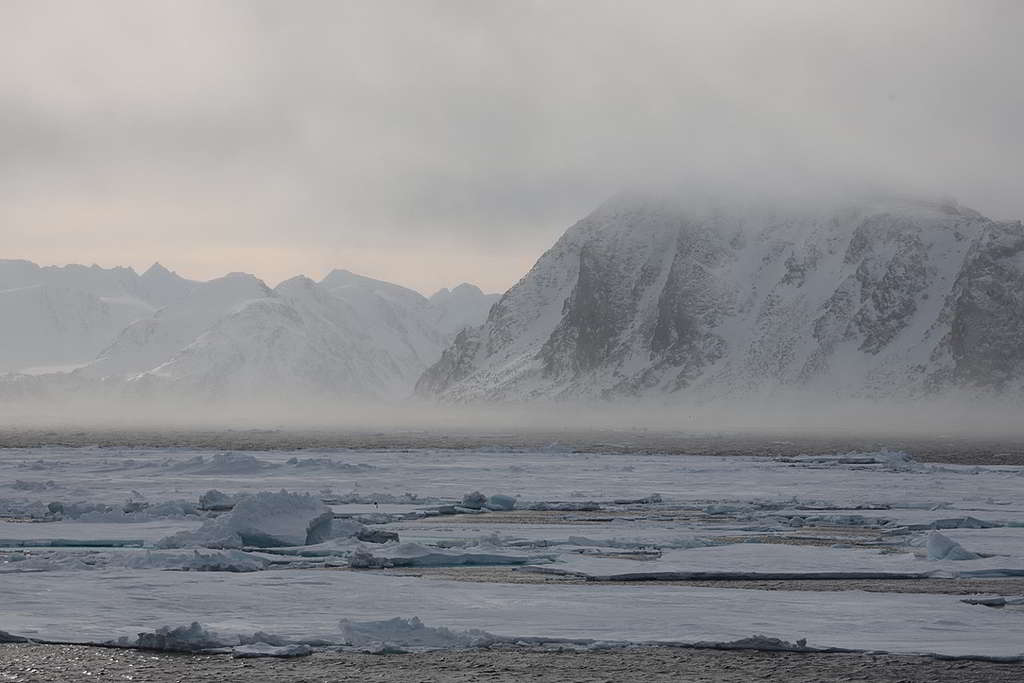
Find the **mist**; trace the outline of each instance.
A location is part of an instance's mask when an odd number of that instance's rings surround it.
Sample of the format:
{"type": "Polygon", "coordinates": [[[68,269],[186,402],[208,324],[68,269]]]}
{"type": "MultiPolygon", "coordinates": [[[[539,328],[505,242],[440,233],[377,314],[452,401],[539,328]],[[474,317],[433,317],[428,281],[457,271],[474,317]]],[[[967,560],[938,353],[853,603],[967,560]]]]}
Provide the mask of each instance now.
{"type": "Polygon", "coordinates": [[[252,398],[231,397],[155,396],[142,401],[92,394],[6,402],[0,422],[0,437],[9,443],[14,435],[32,432],[34,440],[48,444],[46,433],[57,443],[93,438],[96,431],[121,435],[131,443],[147,443],[147,435],[169,434],[172,441],[186,444],[205,435],[233,435],[239,444],[259,444],[264,437],[289,447],[303,447],[304,435],[317,434],[343,442],[352,437],[356,442],[459,447],[488,443],[562,449],[584,448],[586,444],[629,451],[652,439],[646,450],[677,450],[679,440],[696,437],[775,439],[786,445],[786,439],[828,438],[846,442],[874,440],[881,447],[904,440],[1012,442],[1024,437],[1019,405],[986,395],[961,393],[911,399],[853,398],[793,389],[758,398],[705,400],[697,399],[544,400],[456,404],[417,400],[376,400],[314,399],[305,394],[266,394],[252,398]]]}

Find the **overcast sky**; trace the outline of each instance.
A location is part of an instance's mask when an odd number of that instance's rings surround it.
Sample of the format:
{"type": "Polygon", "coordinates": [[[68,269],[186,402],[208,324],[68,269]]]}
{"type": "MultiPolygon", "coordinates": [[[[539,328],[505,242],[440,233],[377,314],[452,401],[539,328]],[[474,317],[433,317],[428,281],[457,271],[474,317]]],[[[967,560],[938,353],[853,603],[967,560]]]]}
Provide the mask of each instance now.
{"type": "Polygon", "coordinates": [[[869,181],[901,191],[948,194],[994,218],[1024,218],[1024,3],[1016,0],[799,2],[489,1],[312,1],[4,0],[0,6],[0,257],[144,267],[156,259],[190,277],[209,278],[235,269],[252,272],[271,283],[300,272],[316,278],[337,266],[429,291],[468,279],[496,292],[514,283],[564,229],[626,184],[708,181],[739,188],[869,181]]]}

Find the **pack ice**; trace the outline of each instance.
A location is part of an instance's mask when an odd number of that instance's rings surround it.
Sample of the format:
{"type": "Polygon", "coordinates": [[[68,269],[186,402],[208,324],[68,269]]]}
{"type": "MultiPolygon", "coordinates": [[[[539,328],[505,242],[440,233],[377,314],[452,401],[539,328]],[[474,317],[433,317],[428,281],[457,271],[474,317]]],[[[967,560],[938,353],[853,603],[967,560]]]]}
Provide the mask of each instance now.
{"type": "Polygon", "coordinates": [[[240,499],[229,512],[207,521],[197,530],[178,533],[160,540],[157,546],[165,548],[177,548],[198,546],[212,548],[270,547],[311,545],[342,536],[353,537],[364,527],[349,520],[335,520],[332,511],[321,501],[307,494],[289,493],[283,490],[277,493],[263,492],[240,499]]]}
{"type": "Polygon", "coordinates": [[[842,648],[1009,658],[1020,656],[1024,640],[1015,593],[1005,579],[1024,576],[1024,467],[933,465],[899,453],[820,453],[801,458],[721,457],[577,452],[562,450],[373,450],[231,453],[191,449],[48,448],[7,450],[0,462],[0,629],[16,638],[136,645],[141,632],[171,644],[194,639],[247,656],[300,646],[344,645],[377,651],[476,646],[490,639],[570,642],[585,648],[602,642],[759,643],[807,641],[807,648],[842,648]],[[731,578],[801,583],[801,591],[729,588],[731,578]],[[824,589],[851,579],[890,582],[887,594],[824,589]],[[985,594],[963,595],[964,579],[987,581],[985,594]],[[933,595],[900,589],[924,581],[933,595]]]}

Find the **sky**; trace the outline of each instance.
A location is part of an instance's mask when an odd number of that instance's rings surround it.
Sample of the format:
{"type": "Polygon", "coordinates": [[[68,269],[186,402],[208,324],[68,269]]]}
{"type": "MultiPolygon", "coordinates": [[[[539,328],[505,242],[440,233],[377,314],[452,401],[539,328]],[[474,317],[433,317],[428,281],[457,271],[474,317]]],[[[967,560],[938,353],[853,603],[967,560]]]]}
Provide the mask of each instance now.
{"type": "Polygon", "coordinates": [[[157,260],[189,277],[204,279],[242,269],[273,283],[299,273],[318,278],[336,266],[429,292],[467,280],[498,292],[516,282],[567,227],[624,186],[709,184],[741,194],[798,187],[827,189],[865,184],[894,191],[949,196],[996,219],[1024,219],[1021,167],[1024,162],[1024,2],[1009,0],[620,1],[346,0],[94,0],[4,0],[0,10],[0,258],[27,258],[43,264],[79,263],[144,267],[157,260]]]}

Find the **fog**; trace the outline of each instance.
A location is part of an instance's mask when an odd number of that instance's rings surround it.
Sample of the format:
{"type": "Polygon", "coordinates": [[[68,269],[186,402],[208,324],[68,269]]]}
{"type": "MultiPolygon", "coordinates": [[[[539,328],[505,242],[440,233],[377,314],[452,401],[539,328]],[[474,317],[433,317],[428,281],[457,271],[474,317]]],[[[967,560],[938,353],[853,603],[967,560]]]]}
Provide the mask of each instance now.
{"type": "Polygon", "coordinates": [[[1024,198],[1019,191],[1024,93],[1021,68],[1024,6],[1014,0],[869,2],[401,2],[115,1],[98,3],[7,1],[0,10],[0,234],[5,256],[55,263],[147,266],[157,258],[186,276],[204,279],[245,268],[272,283],[299,272],[318,277],[338,266],[429,292],[465,279],[497,292],[513,284],[568,225],[625,185],[714,183],[739,194],[800,188],[809,193],[867,183],[891,191],[951,196],[993,218],[1024,217],[1024,198]]]}
{"type": "Polygon", "coordinates": [[[200,435],[216,435],[256,446],[266,441],[301,448],[308,435],[339,435],[338,446],[347,443],[344,434],[359,436],[366,442],[459,447],[481,437],[510,447],[521,443],[569,450],[590,443],[605,448],[631,450],[647,436],[668,438],[655,444],[675,450],[673,437],[732,436],[772,437],[782,444],[805,437],[829,437],[847,441],[877,440],[879,448],[887,445],[886,439],[968,440],[1018,442],[1024,435],[1019,404],[995,398],[952,394],[914,399],[860,399],[792,390],[760,398],[705,401],[681,398],[606,401],[590,400],[451,404],[414,400],[313,400],[309,396],[264,394],[258,399],[167,396],[139,401],[85,394],[3,403],[0,418],[0,441],[10,446],[12,435],[30,433],[34,444],[72,443],[98,430],[129,435],[133,444],[146,445],[146,434],[169,434],[172,442],[188,443],[200,435]]]}

